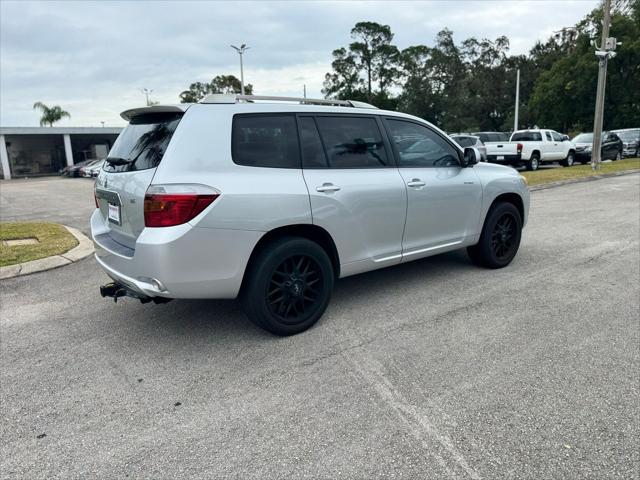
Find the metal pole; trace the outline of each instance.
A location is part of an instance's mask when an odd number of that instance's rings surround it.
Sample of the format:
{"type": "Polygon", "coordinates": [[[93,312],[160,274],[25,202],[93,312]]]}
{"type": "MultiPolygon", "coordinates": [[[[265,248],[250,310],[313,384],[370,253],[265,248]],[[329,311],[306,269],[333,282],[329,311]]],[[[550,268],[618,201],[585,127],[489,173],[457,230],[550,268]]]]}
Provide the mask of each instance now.
{"type": "MultiPolygon", "coordinates": [[[[606,82],[606,78],[608,55],[599,56],[599,67],[595,111],[594,120],[593,135],[592,156],[591,165],[593,170],[600,170],[601,154],[601,140],[603,124],[604,102],[606,82]]],[[[610,0],[605,0],[604,5],[603,28],[601,44],[601,51],[605,51],[606,44],[606,40],[609,36],[610,18],[610,0]]]]}
{"type": "Polygon", "coordinates": [[[243,68],[243,53],[245,52],[241,52],[239,53],[240,57],[240,61],[241,77],[241,94],[244,95],[245,95],[244,83],[243,68]]]}
{"type": "Polygon", "coordinates": [[[519,105],[519,95],[520,73],[520,69],[517,69],[516,89],[515,102],[515,109],[514,128],[514,132],[518,130],[519,105]]]}
{"type": "Polygon", "coordinates": [[[303,84],[303,98],[306,98],[306,84],[303,84]]]}

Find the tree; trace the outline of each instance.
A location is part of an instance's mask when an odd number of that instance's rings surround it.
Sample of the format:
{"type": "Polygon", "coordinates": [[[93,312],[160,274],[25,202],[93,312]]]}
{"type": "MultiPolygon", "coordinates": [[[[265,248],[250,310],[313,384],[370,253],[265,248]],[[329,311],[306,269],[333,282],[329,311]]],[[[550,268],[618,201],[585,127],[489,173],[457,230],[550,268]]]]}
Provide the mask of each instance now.
{"type": "MultiPolygon", "coordinates": [[[[241,94],[241,83],[239,79],[233,75],[218,75],[212,79],[209,83],[196,82],[191,84],[188,90],[183,91],[179,96],[181,103],[195,103],[209,94],[241,94]]],[[[250,84],[245,84],[245,94],[249,95],[253,95],[253,86],[250,84]]]]}
{"type": "Polygon", "coordinates": [[[64,110],[58,105],[50,107],[41,102],[35,102],[33,106],[33,110],[40,110],[42,113],[40,120],[40,126],[48,125],[52,127],[54,123],[58,122],[63,118],[70,118],[71,116],[68,112],[64,110]]]}
{"type": "Polygon", "coordinates": [[[326,97],[335,96],[344,99],[363,99],[384,108],[395,108],[395,103],[390,94],[390,88],[398,82],[400,74],[399,65],[400,53],[397,47],[391,44],[393,33],[388,25],[381,25],[375,22],[358,22],[351,31],[352,42],[347,49],[343,47],[333,51],[332,73],[326,73],[323,91],[326,97]]]}

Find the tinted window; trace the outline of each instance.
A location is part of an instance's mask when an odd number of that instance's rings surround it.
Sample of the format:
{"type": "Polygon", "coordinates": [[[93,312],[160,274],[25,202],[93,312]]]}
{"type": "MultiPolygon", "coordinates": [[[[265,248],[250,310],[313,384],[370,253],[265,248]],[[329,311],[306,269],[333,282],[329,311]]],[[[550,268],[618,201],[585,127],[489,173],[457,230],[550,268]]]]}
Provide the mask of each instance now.
{"type": "Polygon", "coordinates": [[[484,143],[492,141],[487,133],[478,133],[476,134],[480,139],[480,140],[484,143]]]}
{"type": "Polygon", "coordinates": [[[157,167],[162,159],[166,149],[179,122],[182,117],[182,113],[157,113],[137,116],[132,119],[129,124],[120,134],[114,144],[107,158],[117,161],[118,165],[105,163],[104,170],[110,172],[118,172],[144,170],[157,167]]]}
{"type": "Polygon", "coordinates": [[[551,132],[551,134],[553,138],[553,140],[559,142],[563,141],[563,140],[562,136],[558,133],[554,131],[555,132],[551,132]]]}
{"type": "Polygon", "coordinates": [[[300,168],[297,133],[295,118],[291,115],[236,115],[233,120],[232,141],[232,153],[233,161],[239,165],[259,167],[284,168],[300,168]]]}
{"type": "Polygon", "coordinates": [[[475,146],[476,142],[476,137],[456,136],[452,136],[451,138],[462,147],[471,147],[475,146]]]}
{"type": "Polygon", "coordinates": [[[325,168],[328,166],[323,146],[313,117],[300,117],[298,125],[300,130],[301,146],[303,164],[303,168],[325,168]]]}
{"type": "Polygon", "coordinates": [[[333,168],[368,168],[383,167],[390,164],[384,146],[383,140],[375,118],[369,117],[356,117],[342,116],[330,117],[320,116],[315,119],[327,153],[329,166],[333,168]]]}
{"type": "Polygon", "coordinates": [[[426,127],[411,122],[389,119],[387,121],[390,134],[399,154],[399,166],[404,167],[446,167],[459,165],[458,150],[438,134],[426,127]]]}
{"type": "Polygon", "coordinates": [[[517,132],[512,135],[511,141],[541,141],[542,139],[540,132],[533,132],[526,131],[522,132],[517,132]]]}
{"type": "Polygon", "coordinates": [[[572,141],[576,143],[592,143],[593,141],[593,134],[591,133],[584,133],[577,135],[572,141]]]}
{"type": "Polygon", "coordinates": [[[640,130],[628,130],[626,131],[619,131],[615,132],[619,138],[626,142],[631,142],[636,141],[640,139],[640,130]]]}

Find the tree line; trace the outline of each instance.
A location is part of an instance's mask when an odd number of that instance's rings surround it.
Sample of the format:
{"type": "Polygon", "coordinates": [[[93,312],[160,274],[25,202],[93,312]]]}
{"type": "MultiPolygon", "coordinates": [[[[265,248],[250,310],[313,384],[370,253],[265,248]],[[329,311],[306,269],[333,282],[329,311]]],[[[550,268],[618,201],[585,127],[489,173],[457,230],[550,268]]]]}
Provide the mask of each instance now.
{"type": "MultiPolygon", "coordinates": [[[[384,109],[403,111],[425,119],[450,132],[473,131],[509,131],[513,128],[516,79],[516,69],[521,71],[519,127],[550,128],[567,133],[592,130],[598,68],[594,45],[600,45],[603,12],[597,7],[574,26],[561,30],[543,42],[538,42],[525,55],[509,55],[510,40],[504,35],[493,39],[470,37],[456,44],[452,31],[446,28],[438,33],[433,46],[415,45],[400,50],[393,42],[394,36],[390,26],[372,22],[358,22],[351,31],[352,42],[333,51],[332,70],[325,75],[322,92],[325,98],[346,99],[364,101],[384,109]]],[[[616,50],[616,57],[609,61],[605,101],[604,128],[608,129],[640,126],[640,0],[632,0],[613,12],[610,35],[623,43],[616,50]]],[[[182,102],[197,101],[209,93],[240,93],[240,81],[233,75],[216,76],[210,83],[196,82],[179,95],[182,102]]],[[[253,93],[253,86],[245,85],[246,92],[253,93]]]]}

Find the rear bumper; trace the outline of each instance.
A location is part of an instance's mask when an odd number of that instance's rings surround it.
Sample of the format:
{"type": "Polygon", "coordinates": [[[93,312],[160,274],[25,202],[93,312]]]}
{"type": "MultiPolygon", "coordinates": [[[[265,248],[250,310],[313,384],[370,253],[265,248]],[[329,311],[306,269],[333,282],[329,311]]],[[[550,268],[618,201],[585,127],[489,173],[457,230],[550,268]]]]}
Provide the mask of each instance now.
{"type": "Polygon", "coordinates": [[[520,154],[500,155],[496,155],[492,154],[486,156],[486,160],[491,163],[495,163],[509,165],[515,165],[520,164],[522,160],[520,154]]]}
{"type": "Polygon", "coordinates": [[[113,280],[121,283],[141,294],[151,297],[180,298],[235,298],[238,294],[246,266],[252,251],[263,233],[252,231],[200,228],[185,224],[174,227],[144,229],[136,241],[135,249],[118,246],[108,235],[108,227],[97,209],[91,217],[91,230],[96,252],[95,256],[98,263],[113,280]]]}

